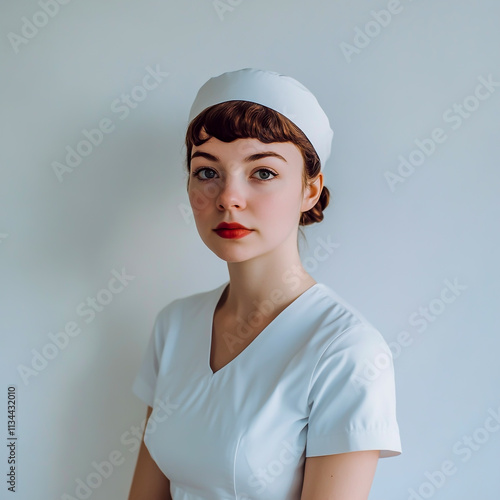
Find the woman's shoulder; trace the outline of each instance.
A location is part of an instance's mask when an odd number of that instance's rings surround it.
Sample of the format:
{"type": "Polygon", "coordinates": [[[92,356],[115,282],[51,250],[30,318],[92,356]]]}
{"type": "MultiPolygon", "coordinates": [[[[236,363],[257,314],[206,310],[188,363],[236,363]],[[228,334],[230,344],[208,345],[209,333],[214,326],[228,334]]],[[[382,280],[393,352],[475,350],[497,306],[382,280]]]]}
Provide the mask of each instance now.
{"type": "Polygon", "coordinates": [[[318,319],[313,337],[317,339],[313,344],[313,354],[316,360],[322,359],[324,363],[329,363],[341,356],[344,361],[341,363],[347,363],[363,365],[366,361],[375,358],[381,354],[391,356],[389,347],[381,331],[347,300],[327,284],[318,284],[316,293],[311,296],[311,303],[307,307],[318,319]],[[319,307],[316,311],[312,311],[315,307],[319,307]]]}
{"type": "Polygon", "coordinates": [[[359,323],[371,326],[370,321],[351,303],[330,286],[324,283],[318,282],[314,287],[314,292],[310,297],[310,305],[315,307],[319,310],[323,310],[324,314],[328,315],[328,321],[335,317],[349,324],[359,323]]]}
{"type": "Polygon", "coordinates": [[[318,283],[314,288],[314,293],[309,295],[309,300],[304,303],[304,308],[315,331],[314,335],[316,338],[320,337],[325,344],[329,344],[334,340],[338,340],[346,335],[353,341],[371,343],[374,341],[378,342],[383,341],[383,337],[380,331],[371,321],[346,299],[330,286],[323,283],[318,283]]]}

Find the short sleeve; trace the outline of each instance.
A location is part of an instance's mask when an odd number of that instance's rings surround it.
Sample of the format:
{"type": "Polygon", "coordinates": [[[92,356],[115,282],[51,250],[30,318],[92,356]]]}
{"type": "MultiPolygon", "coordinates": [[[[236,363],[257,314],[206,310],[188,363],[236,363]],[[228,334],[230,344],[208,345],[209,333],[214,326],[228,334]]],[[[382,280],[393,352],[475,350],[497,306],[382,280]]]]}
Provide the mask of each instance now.
{"type": "Polygon", "coordinates": [[[161,335],[160,324],[159,319],[161,312],[156,317],[153,329],[151,334],[138,371],[132,386],[132,392],[149,406],[153,407],[156,382],[159,370],[160,362],[164,344],[164,340],[161,335]]]}
{"type": "Polygon", "coordinates": [[[396,456],[402,453],[398,423],[396,417],[396,401],[394,368],[392,354],[383,336],[370,324],[362,323],[349,328],[333,339],[322,354],[313,372],[309,386],[308,404],[310,409],[307,432],[306,456],[318,456],[355,451],[372,450],[380,450],[379,458],[396,456]]]}

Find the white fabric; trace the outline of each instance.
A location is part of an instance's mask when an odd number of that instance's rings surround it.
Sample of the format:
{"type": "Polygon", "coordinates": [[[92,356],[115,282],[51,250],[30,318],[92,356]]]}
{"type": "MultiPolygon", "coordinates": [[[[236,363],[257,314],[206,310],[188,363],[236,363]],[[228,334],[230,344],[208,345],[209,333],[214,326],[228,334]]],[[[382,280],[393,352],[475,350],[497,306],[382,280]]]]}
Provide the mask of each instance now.
{"type": "Polygon", "coordinates": [[[288,118],[301,129],[313,146],[319,156],[322,171],[330,155],[333,133],[327,116],[319,104],[315,96],[302,84],[291,77],[276,72],[252,68],[245,68],[238,70],[224,73],[216,77],[210,78],[199,90],[189,113],[189,123],[205,109],[213,105],[232,100],[249,101],[266,106],[280,113],[288,118]]]}
{"type": "Polygon", "coordinates": [[[173,500],[300,500],[305,457],[377,449],[381,458],[399,455],[402,451],[397,420],[393,359],[387,344],[381,334],[358,312],[326,285],[317,283],[307,290],[286,308],[235,358],[214,374],[209,365],[213,314],[228,281],[215,289],[174,300],[158,313],[143,361],[133,385],[133,392],[154,409],[145,436],[145,442],[153,458],[170,481],[173,500]]]}

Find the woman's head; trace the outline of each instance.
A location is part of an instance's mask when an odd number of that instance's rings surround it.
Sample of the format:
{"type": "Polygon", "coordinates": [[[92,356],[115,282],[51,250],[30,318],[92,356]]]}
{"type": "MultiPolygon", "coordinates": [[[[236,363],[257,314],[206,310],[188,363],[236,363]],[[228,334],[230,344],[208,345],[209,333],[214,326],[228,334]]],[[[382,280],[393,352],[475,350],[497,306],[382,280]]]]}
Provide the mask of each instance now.
{"type": "MultiPolygon", "coordinates": [[[[301,194],[303,195],[307,187],[317,180],[321,170],[320,160],[314,148],[301,130],[291,121],[281,114],[265,106],[251,102],[233,100],[214,105],[201,112],[188,126],[185,142],[187,151],[186,160],[186,167],[189,176],[187,186],[189,191],[191,175],[191,159],[193,148],[204,144],[212,137],[226,143],[239,139],[256,139],[264,144],[292,142],[299,150],[303,160],[303,165],[301,179],[301,194]]],[[[323,220],[323,211],[329,204],[330,193],[326,186],[322,186],[319,197],[313,207],[301,213],[298,224],[303,227],[323,220]]]]}

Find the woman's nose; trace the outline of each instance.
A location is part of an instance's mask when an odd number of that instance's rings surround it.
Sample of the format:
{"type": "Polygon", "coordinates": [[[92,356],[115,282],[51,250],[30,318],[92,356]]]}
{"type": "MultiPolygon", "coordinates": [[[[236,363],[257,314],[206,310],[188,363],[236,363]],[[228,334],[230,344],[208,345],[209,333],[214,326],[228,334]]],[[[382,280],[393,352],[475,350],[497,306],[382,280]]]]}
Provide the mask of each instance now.
{"type": "Polygon", "coordinates": [[[216,200],[217,206],[226,209],[234,206],[235,207],[242,208],[245,204],[245,199],[244,188],[239,180],[234,178],[228,178],[221,183],[219,189],[216,200]]]}

